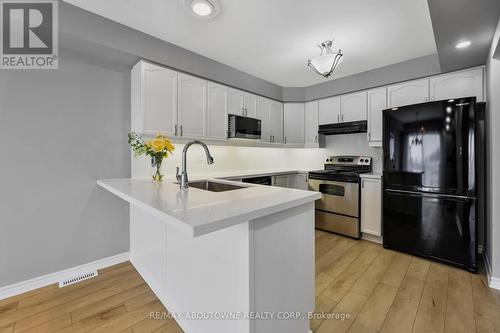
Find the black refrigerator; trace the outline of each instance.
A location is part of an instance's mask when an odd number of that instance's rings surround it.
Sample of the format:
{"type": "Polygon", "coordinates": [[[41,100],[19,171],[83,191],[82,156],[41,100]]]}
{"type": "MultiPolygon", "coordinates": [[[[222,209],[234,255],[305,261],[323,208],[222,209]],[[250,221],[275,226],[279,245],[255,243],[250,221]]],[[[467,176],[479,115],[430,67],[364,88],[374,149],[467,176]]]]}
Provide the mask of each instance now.
{"type": "Polygon", "coordinates": [[[476,99],[471,97],[431,102],[383,110],[383,240],[384,247],[401,251],[457,266],[473,272],[477,271],[477,233],[476,154],[476,108],[482,106],[476,104],[476,99]]]}

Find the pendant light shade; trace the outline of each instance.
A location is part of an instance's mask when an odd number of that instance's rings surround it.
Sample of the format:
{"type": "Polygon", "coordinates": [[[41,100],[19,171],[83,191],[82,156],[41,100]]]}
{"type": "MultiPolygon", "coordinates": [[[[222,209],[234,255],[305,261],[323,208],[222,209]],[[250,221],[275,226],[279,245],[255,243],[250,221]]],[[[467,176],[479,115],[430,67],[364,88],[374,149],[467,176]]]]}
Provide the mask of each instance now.
{"type": "Polygon", "coordinates": [[[326,41],[317,46],[321,49],[321,54],[317,57],[313,58],[312,60],[308,60],[308,66],[312,68],[316,73],[325,77],[329,77],[337,67],[342,61],[343,55],[339,49],[337,52],[332,51],[333,41],[326,41]]]}

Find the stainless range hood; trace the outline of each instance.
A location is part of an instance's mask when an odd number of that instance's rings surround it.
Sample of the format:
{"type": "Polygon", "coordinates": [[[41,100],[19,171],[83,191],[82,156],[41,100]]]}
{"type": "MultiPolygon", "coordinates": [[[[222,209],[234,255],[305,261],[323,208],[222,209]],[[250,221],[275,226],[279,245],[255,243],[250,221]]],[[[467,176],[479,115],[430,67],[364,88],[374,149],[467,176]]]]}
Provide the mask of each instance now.
{"type": "Polygon", "coordinates": [[[318,133],[324,135],[350,134],[351,133],[360,133],[367,132],[367,120],[361,121],[349,122],[320,125],[319,128],[318,133]]]}

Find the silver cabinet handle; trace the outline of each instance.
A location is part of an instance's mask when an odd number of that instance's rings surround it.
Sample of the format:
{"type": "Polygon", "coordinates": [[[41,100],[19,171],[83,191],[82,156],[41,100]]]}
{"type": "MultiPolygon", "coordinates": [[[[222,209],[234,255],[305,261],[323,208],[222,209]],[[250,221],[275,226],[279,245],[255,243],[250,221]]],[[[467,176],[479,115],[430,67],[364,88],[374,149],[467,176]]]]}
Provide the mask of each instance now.
{"type": "Polygon", "coordinates": [[[318,143],[318,135],[316,135],[315,138],[315,143],[318,143]]]}
{"type": "Polygon", "coordinates": [[[272,136],[272,142],[274,143],[275,142],[275,138],[273,134],[272,136]]]}
{"type": "Polygon", "coordinates": [[[183,134],[183,127],[184,126],[180,125],[180,135],[182,138],[183,134]]]}
{"type": "Polygon", "coordinates": [[[368,140],[369,142],[371,138],[371,134],[369,131],[368,133],[368,140]]]}
{"type": "Polygon", "coordinates": [[[288,137],[284,136],[284,141],[285,145],[287,142],[287,138],[288,137]]]}
{"type": "Polygon", "coordinates": [[[269,140],[269,142],[272,142],[272,135],[270,135],[269,140]]]}
{"type": "Polygon", "coordinates": [[[339,124],[340,120],[340,116],[338,113],[337,117],[337,121],[339,124]]]}
{"type": "Polygon", "coordinates": [[[178,126],[179,125],[175,124],[174,129],[174,136],[177,136],[178,130],[178,126]]]}

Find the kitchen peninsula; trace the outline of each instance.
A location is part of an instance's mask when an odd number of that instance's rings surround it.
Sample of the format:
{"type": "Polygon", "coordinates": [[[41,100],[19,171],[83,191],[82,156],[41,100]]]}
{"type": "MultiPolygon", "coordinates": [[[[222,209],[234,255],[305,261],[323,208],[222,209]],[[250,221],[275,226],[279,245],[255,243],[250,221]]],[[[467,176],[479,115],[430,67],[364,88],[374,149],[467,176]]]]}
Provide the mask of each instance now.
{"type": "Polygon", "coordinates": [[[211,179],[207,184],[213,187],[180,189],[178,184],[170,181],[156,184],[149,180],[137,179],[99,180],[99,185],[130,203],[130,252],[131,262],[168,310],[176,315],[176,320],[185,332],[249,332],[262,333],[269,332],[306,333],[310,331],[307,313],[314,311],[314,201],[320,197],[320,193],[283,188],[211,179]]]}

